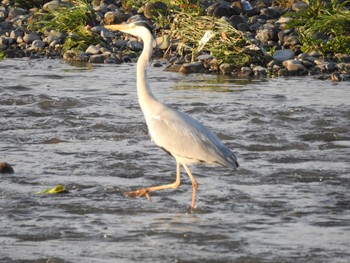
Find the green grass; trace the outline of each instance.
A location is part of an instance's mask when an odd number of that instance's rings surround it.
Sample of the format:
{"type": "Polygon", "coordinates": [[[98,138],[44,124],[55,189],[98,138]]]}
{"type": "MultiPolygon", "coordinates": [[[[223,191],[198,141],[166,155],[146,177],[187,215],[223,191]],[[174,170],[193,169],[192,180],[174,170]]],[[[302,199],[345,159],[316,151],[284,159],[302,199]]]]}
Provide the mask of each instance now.
{"type": "Polygon", "coordinates": [[[35,7],[38,8],[42,8],[44,4],[51,1],[52,0],[14,0],[13,3],[14,5],[28,10],[35,7]]]}
{"type": "Polygon", "coordinates": [[[350,3],[350,1],[345,1],[339,5],[339,0],[331,0],[328,4],[324,1],[308,0],[303,0],[309,7],[304,12],[294,13],[290,12],[285,15],[290,16],[294,19],[287,25],[292,28],[295,28],[299,35],[303,45],[301,50],[304,52],[308,52],[316,50],[323,54],[332,53],[345,53],[350,54],[350,11],[344,7],[350,3]],[[327,39],[327,41],[316,36],[320,33],[323,34],[327,39]]]}
{"type": "Polygon", "coordinates": [[[263,62],[265,58],[261,52],[252,50],[246,47],[252,44],[247,39],[242,32],[237,30],[224,20],[215,18],[210,16],[193,16],[183,13],[178,13],[172,26],[171,30],[173,38],[179,40],[178,50],[181,54],[189,50],[194,58],[200,50],[206,51],[219,60],[220,63],[229,63],[238,66],[243,66],[258,62],[263,62]],[[212,37],[205,45],[200,47],[200,42],[203,37],[208,31],[213,33],[212,37]]]}
{"type": "Polygon", "coordinates": [[[71,49],[78,50],[82,50],[86,49],[88,45],[100,43],[101,41],[100,37],[96,36],[89,30],[85,29],[86,25],[96,17],[90,3],[92,1],[82,0],[76,0],[74,7],[61,7],[57,9],[48,11],[40,11],[35,14],[34,22],[29,25],[30,30],[42,32],[46,30],[54,29],[54,30],[66,32],[68,36],[66,39],[63,47],[64,51],[71,49]]]}

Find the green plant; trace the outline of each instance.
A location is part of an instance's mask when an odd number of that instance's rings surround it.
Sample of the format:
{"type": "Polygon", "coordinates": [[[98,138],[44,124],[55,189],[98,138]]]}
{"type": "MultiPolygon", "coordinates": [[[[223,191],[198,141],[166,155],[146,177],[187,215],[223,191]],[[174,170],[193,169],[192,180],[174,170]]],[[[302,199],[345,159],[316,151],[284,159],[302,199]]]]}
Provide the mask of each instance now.
{"type": "Polygon", "coordinates": [[[30,9],[35,7],[38,8],[42,8],[42,6],[46,3],[52,1],[50,0],[14,0],[13,3],[16,6],[26,9],[30,9]]]}
{"type": "Polygon", "coordinates": [[[69,49],[83,50],[90,44],[100,43],[101,39],[88,30],[84,27],[94,20],[95,16],[94,12],[90,4],[92,2],[88,0],[76,0],[74,6],[70,7],[61,7],[57,9],[46,11],[48,12],[42,11],[36,13],[33,22],[29,25],[29,29],[32,30],[41,32],[53,29],[60,31],[66,32],[68,36],[66,39],[63,47],[65,51],[69,49]]]}
{"type": "Polygon", "coordinates": [[[302,51],[306,52],[314,50],[317,50],[324,54],[329,52],[336,53],[349,53],[350,49],[349,39],[350,37],[350,11],[344,7],[350,3],[348,0],[341,3],[336,0],[327,1],[305,0],[303,1],[309,6],[305,11],[296,13],[289,12],[285,15],[293,17],[292,21],[288,23],[288,26],[292,28],[296,28],[302,42],[302,51]],[[319,37],[320,34],[327,38],[326,40],[319,37]]]}
{"type": "Polygon", "coordinates": [[[237,30],[228,23],[227,21],[209,16],[192,16],[185,13],[179,13],[176,16],[172,25],[172,38],[178,40],[178,50],[181,54],[187,50],[191,51],[192,57],[195,57],[198,52],[202,50],[208,51],[221,62],[229,63],[238,66],[243,66],[260,61],[260,62],[264,61],[264,55],[258,50],[250,49],[251,43],[246,38],[242,32],[237,30]],[[210,35],[207,38],[206,35],[210,35]]]}

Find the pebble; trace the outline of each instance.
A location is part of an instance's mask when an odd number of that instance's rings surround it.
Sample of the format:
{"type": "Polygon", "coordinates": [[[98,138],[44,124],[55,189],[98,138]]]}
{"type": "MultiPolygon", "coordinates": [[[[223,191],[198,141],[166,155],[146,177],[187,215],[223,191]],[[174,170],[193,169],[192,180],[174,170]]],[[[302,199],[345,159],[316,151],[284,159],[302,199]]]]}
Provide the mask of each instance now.
{"type": "Polygon", "coordinates": [[[45,47],[46,45],[46,43],[44,41],[40,40],[34,40],[32,43],[32,47],[36,48],[37,49],[41,49],[45,47]]]}
{"type": "Polygon", "coordinates": [[[219,67],[220,71],[222,75],[228,75],[232,74],[234,68],[233,65],[232,65],[228,63],[222,63],[219,67]]]}
{"type": "Polygon", "coordinates": [[[14,168],[13,170],[12,166],[5,162],[0,162],[0,173],[5,174],[5,173],[9,174],[13,174],[14,172],[14,168]]]}
{"type": "Polygon", "coordinates": [[[43,5],[43,9],[46,10],[55,10],[55,9],[59,8],[60,4],[60,1],[58,0],[54,0],[49,2],[48,2],[43,5]]]}
{"type": "Polygon", "coordinates": [[[40,38],[39,34],[35,33],[25,33],[23,37],[24,42],[28,43],[26,44],[31,44],[32,42],[36,40],[40,40],[40,38]]]}
{"type": "Polygon", "coordinates": [[[99,64],[104,63],[105,59],[104,55],[100,54],[94,54],[96,55],[91,55],[89,59],[89,62],[92,63],[97,63],[99,64]]]}
{"type": "Polygon", "coordinates": [[[277,34],[273,29],[265,28],[257,31],[256,38],[257,39],[263,43],[267,43],[267,42],[272,40],[273,41],[277,41],[277,34]]]}
{"type": "Polygon", "coordinates": [[[282,62],[288,60],[294,59],[295,55],[293,51],[289,49],[284,49],[282,50],[278,50],[273,54],[273,58],[274,60],[282,62]]]}
{"type": "Polygon", "coordinates": [[[166,34],[167,35],[163,35],[156,38],[154,44],[155,42],[155,47],[159,49],[164,50],[168,49],[170,45],[170,35],[166,34]]]}
{"type": "Polygon", "coordinates": [[[297,2],[292,5],[292,10],[295,12],[302,12],[306,10],[306,9],[310,7],[304,2],[297,2]]]}
{"type": "Polygon", "coordinates": [[[158,2],[148,3],[147,2],[143,9],[144,16],[147,18],[153,18],[154,16],[157,17],[160,15],[163,15],[163,17],[166,13],[168,8],[166,4],[160,1],[156,1],[158,2]]]}
{"type": "Polygon", "coordinates": [[[267,73],[267,69],[265,67],[259,66],[257,66],[253,68],[253,72],[255,76],[260,77],[266,77],[267,73]]]}
{"type": "Polygon", "coordinates": [[[186,63],[182,64],[179,70],[180,73],[188,74],[193,73],[203,73],[205,70],[205,68],[202,62],[194,62],[192,63],[186,63]]]}
{"type": "Polygon", "coordinates": [[[138,52],[142,51],[143,47],[143,44],[139,42],[131,40],[132,41],[128,41],[126,45],[130,50],[138,52]]]}
{"type": "Polygon", "coordinates": [[[85,53],[89,54],[93,54],[94,55],[100,53],[100,48],[94,45],[90,45],[86,50],[85,53]]]}
{"type": "Polygon", "coordinates": [[[306,68],[304,67],[300,61],[296,60],[287,60],[283,62],[283,65],[289,72],[298,73],[306,72],[306,68]]]}
{"type": "Polygon", "coordinates": [[[15,39],[17,39],[19,37],[23,37],[24,35],[24,33],[22,29],[17,28],[17,29],[11,31],[10,36],[10,38],[15,39]]]}
{"type": "Polygon", "coordinates": [[[242,67],[241,70],[241,75],[243,76],[247,76],[249,77],[253,75],[253,70],[249,67],[242,67]]]}
{"type": "Polygon", "coordinates": [[[206,62],[209,61],[209,62],[214,58],[209,54],[201,54],[203,55],[199,55],[197,58],[198,61],[206,62]]]}

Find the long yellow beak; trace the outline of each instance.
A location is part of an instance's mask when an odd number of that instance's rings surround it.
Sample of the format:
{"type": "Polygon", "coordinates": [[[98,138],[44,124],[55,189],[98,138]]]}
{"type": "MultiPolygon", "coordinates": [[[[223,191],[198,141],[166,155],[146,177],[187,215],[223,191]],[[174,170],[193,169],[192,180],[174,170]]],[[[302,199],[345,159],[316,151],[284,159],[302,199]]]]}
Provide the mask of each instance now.
{"type": "Polygon", "coordinates": [[[113,25],[106,25],[104,26],[105,28],[110,30],[117,31],[117,30],[121,31],[125,30],[129,28],[129,25],[127,24],[117,24],[113,25]]]}

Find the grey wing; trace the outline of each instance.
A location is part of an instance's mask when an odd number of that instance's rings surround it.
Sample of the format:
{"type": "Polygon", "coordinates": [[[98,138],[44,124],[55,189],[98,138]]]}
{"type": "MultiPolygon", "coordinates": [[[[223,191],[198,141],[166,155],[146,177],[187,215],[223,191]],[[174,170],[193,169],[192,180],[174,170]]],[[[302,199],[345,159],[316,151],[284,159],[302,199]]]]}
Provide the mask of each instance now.
{"type": "Polygon", "coordinates": [[[238,164],[235,156],[210,130],[194,119],[183,113],[172,109],[165,106],[158,115],[153,115],[147,122],[150,134],[152,139],[157,145],[165,150],[178,159],[186,160],[188,163],[193,162],[205,162],[211,164],[220,164],[225,166],[229,166],[233,168],[237,168],[238,164]]]}

